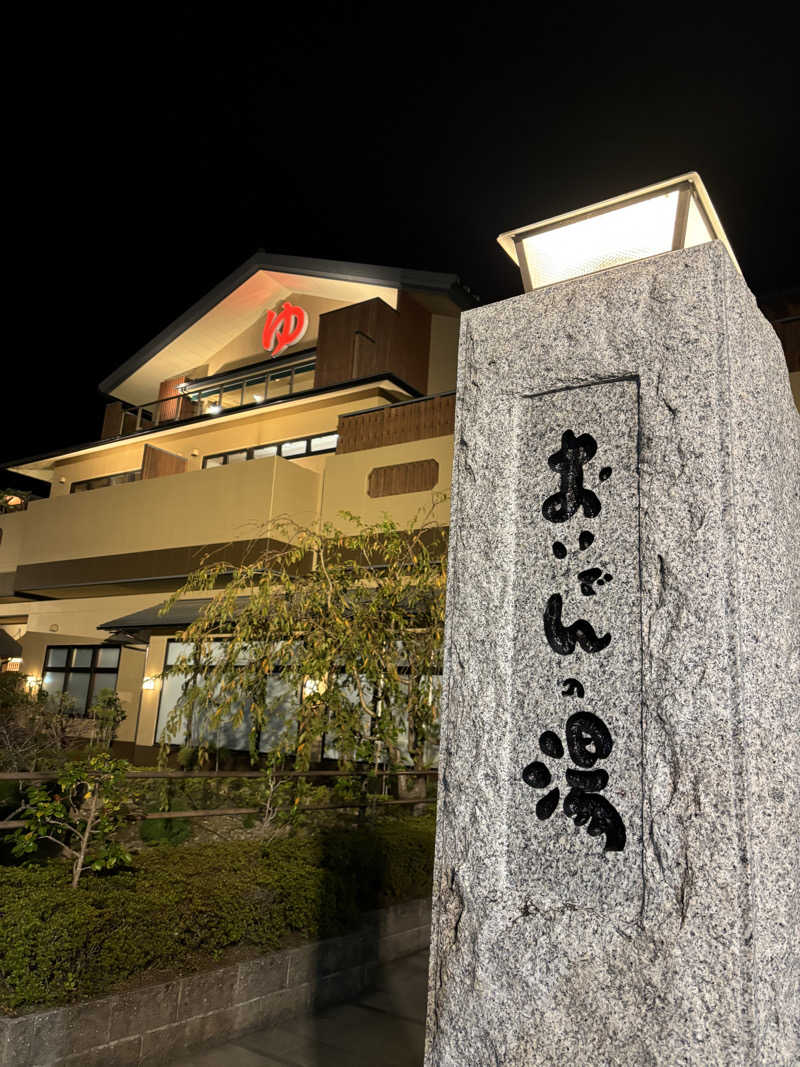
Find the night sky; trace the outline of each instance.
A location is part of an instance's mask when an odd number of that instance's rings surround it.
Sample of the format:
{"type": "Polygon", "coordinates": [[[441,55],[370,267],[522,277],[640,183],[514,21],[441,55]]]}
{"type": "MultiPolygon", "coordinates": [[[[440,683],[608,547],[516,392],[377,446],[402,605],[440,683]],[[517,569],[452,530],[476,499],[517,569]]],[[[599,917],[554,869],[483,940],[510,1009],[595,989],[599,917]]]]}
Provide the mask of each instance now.
{"type": "Polygon", "coordinates": [[[799,284],[798,19],[767,3],[749,8],[747,17],[676,5],[598,6],[593,17],[584,5],[562,3],[519,19],[508,5],[343,5],[215,5],[215,14],[188,4],[149,16],[147,6],[100,15],[101,7],[28,26],[19,38],[24,65],[6,134],[12,194],[6,196],[8,259],[21,284],[7,311],[21,322],[21,341],[5,343],[6,409],[0,445],[0,462],[98,439],[104,402],[97,383],[256,250],[456,273],[486,303],[521,291],[519,273],[494,241],[498,233],[690,170],[701,172],[751,288],[759,298],[799,284]]]}

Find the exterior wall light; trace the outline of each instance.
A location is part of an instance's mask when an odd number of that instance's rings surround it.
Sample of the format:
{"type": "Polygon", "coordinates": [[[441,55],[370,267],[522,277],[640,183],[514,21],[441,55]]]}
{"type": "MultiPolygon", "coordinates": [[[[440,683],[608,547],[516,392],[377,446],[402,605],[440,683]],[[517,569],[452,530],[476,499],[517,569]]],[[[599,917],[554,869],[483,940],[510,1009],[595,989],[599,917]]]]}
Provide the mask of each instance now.
{"type": "Polygon", "coordinates": [[[30,695],[35,695],[35,694],[41,685],[42,681],[41,677],[34,675],[28,675],[25,680],[26,688],[30,695]]]}
{"type": "Polygon", "coordinates": [[[723,242],[735,266],[739,267],[719,219],[698,173],[692,172],[562,215],[501,234],[497,241],[520,268],[525,292],[660,254],[716,240],[723,242]]]}
{"type": "Polygon", "coordinates": [[[215,415],[219,414],[222,410],[221,406],[217,404],[209,405],[207,410],[209,414],[215,415]]]}
{"type": "Polygon", "coordinates": [[[155,679],[149,676],[145,676],[143,680],[142,685],[142,690],[151,690],[155,689],[155,679]]]}

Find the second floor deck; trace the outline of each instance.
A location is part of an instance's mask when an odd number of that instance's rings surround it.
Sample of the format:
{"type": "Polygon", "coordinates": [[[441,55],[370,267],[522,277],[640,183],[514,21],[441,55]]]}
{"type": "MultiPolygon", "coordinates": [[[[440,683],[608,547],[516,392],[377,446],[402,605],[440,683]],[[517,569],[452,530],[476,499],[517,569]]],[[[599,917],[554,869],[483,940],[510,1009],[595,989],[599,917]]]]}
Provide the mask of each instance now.
{"type": "MultiPolygon", "coordinates": [[[[342,525],[341,513],[347,511],[373,522],[387,514],[404,524],[433,504],[433,494],[448,494],[451,481],[453,394],[391,404],[387,400],[364,409],[363,398],[350,398],[350,410],[330,406],[306,412],[302,423],[308,428],[316,418],[316,432],[301,438],[292,424],[294,456],[262,447],[220,452],[217,442],[207,442],[214,455],[186,457],[145,443],[114,442],[103,445],[91,461],[104,466],[94,485],[71,492],[66,482],[51,498],[32,502],[27,510],[1,517],[0,598],[69,598],[176,589],[207,553],[237,563],[284,518],[305,526],[320,521],[342,525]],[[119,478],[107,469],[116,464],[133,466],[119,478]],[[315,441],[334,446],[313,454],[315,441]]],[[[440,502],[433,508],[436,524],[448,524],[448,504],[440,502]]]]}

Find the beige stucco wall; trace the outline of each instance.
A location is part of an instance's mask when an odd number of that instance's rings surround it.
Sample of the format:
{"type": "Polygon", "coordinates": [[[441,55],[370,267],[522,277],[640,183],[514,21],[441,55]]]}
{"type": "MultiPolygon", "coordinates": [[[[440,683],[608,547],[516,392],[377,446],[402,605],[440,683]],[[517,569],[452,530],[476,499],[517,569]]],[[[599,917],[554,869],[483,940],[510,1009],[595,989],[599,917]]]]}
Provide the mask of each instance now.
{"type": "Polygon", "coordinates": [[[2,535],[0,541],[0,574],[14,571],[22,558],[29,519],[30,511],[23,511],[0,515],[0,528],[2,535]]]}
{"type": "MultiPolygon", "coordinates": [[[[40,679],[47,647],[52,645],[101,644],[110,634],[97,628],[100,624],[116,617],[138,611],[163,601],[164,594],[148,594],[136,596],[43,601],[0,605],[0,627],[6,628],[22,644],[22,662],[18,671],[22,676],[40,679]],[[3,619],[27,615],[27,623],[20,625],[6,625],[3,619]]],[[[117,691],[126,712],[126,717],[116,734],[120,741],[134,741],[144,665],[144,651],[125,647],[121,653],[117,684],[117,691]]]]}
{"type": "MultiPolygon", "coordinates": [[[[252,324],[236,338],[220,349],[208,363],[207,368],[208,376],[256,363],[270,357],[263,347],[262,339],[266,313],[260,310],[252,324]]],[[[320,314],[346,306],[346,302],[292,293],[278,300],[273,309],[279,313],[285,300],[304,309],[308,316],[308,326],[305,334],[299,342],[282,351],[279,355],[284,356],[315,346],[318,337],[320,314]]]]}
{"type": "Polygon", "coordinates": [[[144,669],[144,677],[153,679],[154,689],[142,689],[137,728],[135,741],[138,745],[149,746],[157,743],[155,734],[157,723],[158,709],[161,690],[161,681],[159,677],[164,668],[168,637],[152,636],[149,643],[144,669]]]}
{"type": "Polygon", "coordinates": [[[311,521],[317,511],[319,474],[277,456],[218,468],[199,470],[35,502],[29,508],[23,563],[34,563],[136,552],[249,539],[260,535],[271,515],[283,513],[288,503],[300,522],[311,521]]]}
{"type": "Polygon", "coordinates": [[[427,392],[432,395],[453,390],[456,386],[459,327],[459,317],[433,315],[431,322],[430,357],[427,392]]]}
{"type": "Polygon", "coordinates": [[[72,482],[111,475],[141,469],[144,447],[142,440],[135,443],[119,444],[115,447],[89,454],[76,460],[66,460],[55,464],[51,486],[51,496],[69,494],[72,482]]]}
{"type": "MultiPolygon", "coordinates": [[[[434,495],[449,494],[453,459],[453,436],[449,435],[441,437],[389,446],[370,450],[329,456],[325,471],[322,495],[322,520],[344,528],[348,526],[338,515],[343,510],[350,511],[366,522],[377,522],[386,514],[403,526],[421,513],[426,516],[431,508],[434,495]],[[439,467],[439,481],[432,491],[394,495],[372,499],[367,494],[367,481],[372,468],[435,458],[439,467]]],[[[431,512],[428,521],[446,525],[449,520],[449,499],[436,505],[431,512]]]]}

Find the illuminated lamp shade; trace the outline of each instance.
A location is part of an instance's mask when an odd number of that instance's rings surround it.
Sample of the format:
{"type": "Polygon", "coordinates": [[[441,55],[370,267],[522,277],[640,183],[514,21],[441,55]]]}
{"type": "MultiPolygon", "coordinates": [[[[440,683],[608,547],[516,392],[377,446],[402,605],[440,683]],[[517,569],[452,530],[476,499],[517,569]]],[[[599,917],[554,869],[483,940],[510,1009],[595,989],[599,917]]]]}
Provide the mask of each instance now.
{"type": "Polygon", "coordinates": [[[498,238],[499,244],[520,267],[525,292],[638,260],[716,240],[723,242],[738,271],[738,264],[700,176],[692,172],[584,208],[502,234],[498,238]]]}

